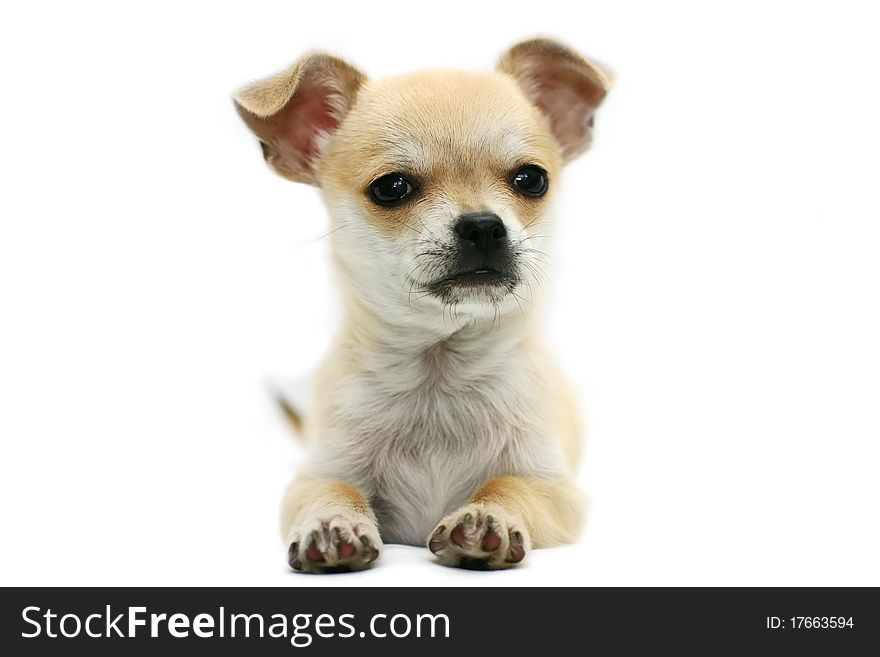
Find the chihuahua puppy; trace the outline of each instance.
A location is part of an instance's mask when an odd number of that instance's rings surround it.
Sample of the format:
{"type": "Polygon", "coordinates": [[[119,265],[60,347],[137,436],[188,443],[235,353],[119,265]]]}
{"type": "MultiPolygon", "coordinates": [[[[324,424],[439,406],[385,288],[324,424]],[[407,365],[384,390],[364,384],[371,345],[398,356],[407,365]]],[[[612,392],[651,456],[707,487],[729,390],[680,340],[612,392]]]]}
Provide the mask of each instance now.
{"type": "Polygon", "coordinates": [[[239,114],[259,140],[265,160],[280,176],[319,186],[331,219],[333,260],[343,291],[345,321],[315,381],[312,411],[301,428],[310,442],[310,458],[287,490],[282,505],[282,524],[292,570],[316,573],[364,569],[380,557],[384,542],[427,546],[442,565],[499,569],[520,564],[532,549],[574,541],[582,523],[582,498],[571,478],[578,456],[578,423],[566,386],[540,341],[533,312],[543,283],[551,201],[563,165],[589,147],[594,113],[609,89],[607,77],[597,65],[554,41],[538,39],[517,44],[501,57],[495,72],[426,71],[373,81],[351,65],[328,54],[308,54],[284,71],[241,89],[234,98],[239,114]]]}

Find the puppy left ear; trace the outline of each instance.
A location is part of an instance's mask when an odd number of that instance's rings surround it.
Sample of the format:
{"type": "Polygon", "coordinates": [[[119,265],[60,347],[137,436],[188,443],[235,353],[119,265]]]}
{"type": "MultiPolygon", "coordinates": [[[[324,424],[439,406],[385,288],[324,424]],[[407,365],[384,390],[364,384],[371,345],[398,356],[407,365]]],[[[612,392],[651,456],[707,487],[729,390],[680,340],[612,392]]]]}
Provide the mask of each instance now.
{"type": "Polygon", "coordinates": [[[277,173],[293,181],[319,185],[317,170],[327,141],[354,104],[358,93],[366,78],[361,72],[341,59],[322,53],[314,53],[306,55],[287,69],[271,77],[253,83],[236,92],[234,99],[238,113],[260,141],[265,160],[277,173]]]}
{"type": "Polygon", "coordinates": [[[590,144],[594,112],[604,99],[610,86],[610,76],[595,64],[572,50],[554,41],[546,39],[534,39],[516,44],[499,59],[498,70],[515,78],[523,92],[546,117],[567,162],[584,151],[590,144]]]}

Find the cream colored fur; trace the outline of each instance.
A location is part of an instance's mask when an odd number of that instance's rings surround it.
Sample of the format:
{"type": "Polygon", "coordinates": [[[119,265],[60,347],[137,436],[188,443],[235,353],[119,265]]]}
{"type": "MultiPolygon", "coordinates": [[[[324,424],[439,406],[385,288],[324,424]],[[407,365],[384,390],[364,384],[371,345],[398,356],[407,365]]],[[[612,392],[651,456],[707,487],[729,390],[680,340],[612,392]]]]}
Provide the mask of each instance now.
{"type": "Polygon", "coordinates": [[[579,453],[579,429],[569,392],[539,337],[536,314],[547,273],[552,193],[563,162],[588,147],[592,112],[605,95],[607,81],[595,66],[555,42],[536,40],[514,46],[494,73],[428,71],[373,82],[349,65],[326,55],[309,55],[287,71],[243,89],[236,98],[240,113],[262,142],[267,161],[283,176],[320,185],[331,218],[333,258],[345,302],[345,322],[319,373],[304,430],[310,441],[310,455],[285,496],[281,519],[292,568],[317,572],[369,566],[380,555],[382,541],[429,546],[443,564],[503,568],[519,563],[531,549],[574,541],[582,525],[581,495],[571,481],[579,453]],[[426,290],[441,256],[456,248],[451,226],[459,214],[490,210],[503,220],[522,278],[511,293],[477,293],[444,300],[426,290]],[[405,170],[423,182],[419,200],[395,210],[376,207],[364,191],[378,176],[405,170]],[[546,169],[552,188],[545,199],[526,199],[511,190],[508,171],[527,162],[546,169]]]}

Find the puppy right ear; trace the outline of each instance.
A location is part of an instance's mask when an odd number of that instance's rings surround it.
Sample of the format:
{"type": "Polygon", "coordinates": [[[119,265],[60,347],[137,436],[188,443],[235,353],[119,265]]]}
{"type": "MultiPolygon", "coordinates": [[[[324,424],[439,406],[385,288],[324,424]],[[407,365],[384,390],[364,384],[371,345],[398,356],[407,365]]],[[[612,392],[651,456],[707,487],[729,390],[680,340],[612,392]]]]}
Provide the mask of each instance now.
{"type": "Polygon", "coordinates": [[[267,163],[279,174],[293,181],[318,184],[317,166],[328,139],[354,104],[358,92],[366,78],[360,71],[340,59],[326,54],[308,54],[282,72],[244,87],[233,96],[239,114],[259,140],[267,163]]]}
{"type": "Polygon", "coordinates": [[[610,87],[610,76],[597,65],[565,46],[549,39],[531,39],[517,44],[501,57],[498,68],[501,72],[512,76],[529,99],[545,116],[566,160],[570,160],[585,150],[590,145],[593,114],[605,97],[610,87]]]}

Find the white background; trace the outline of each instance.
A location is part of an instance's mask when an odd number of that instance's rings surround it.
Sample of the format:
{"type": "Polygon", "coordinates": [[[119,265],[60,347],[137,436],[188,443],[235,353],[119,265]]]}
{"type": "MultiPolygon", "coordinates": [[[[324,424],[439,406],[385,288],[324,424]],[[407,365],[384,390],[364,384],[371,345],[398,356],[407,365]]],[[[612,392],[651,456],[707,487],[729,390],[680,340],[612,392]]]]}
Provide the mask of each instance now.
{"type": "Polygon", "coordinates": [[[878,17],[866,3],[738,3],[508,2],[379,3],[21,3],[5,5],[0,18],[0,484],[1,584],[506,585],[879,585],[880,329],[880,109],[878,17]],[[536,34],[554,35],[612,67],[618,82],[598,117],[595,147],[567,170],[558,204],[560,233],[547,329],[584,401],[591,427],[581,480],[591,500],[589,526],[577,546],[536,552],[525,567],[506,573],[465,573],[433,565],[426,550],[393,547],[369,573],[320,578],[289,573],[277,526],[279,496],[301,453],[265,391],[266,380],[307,371],[317,362],[338,317],[327,261],[327,223],[316,191],[272,176],[228,98],[237,85],[282,68],[310,47],[337,51],[377,77],[427,66],[487,69],[513,41],[536,34]]]}

